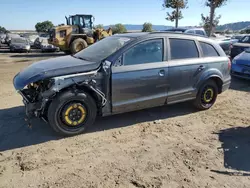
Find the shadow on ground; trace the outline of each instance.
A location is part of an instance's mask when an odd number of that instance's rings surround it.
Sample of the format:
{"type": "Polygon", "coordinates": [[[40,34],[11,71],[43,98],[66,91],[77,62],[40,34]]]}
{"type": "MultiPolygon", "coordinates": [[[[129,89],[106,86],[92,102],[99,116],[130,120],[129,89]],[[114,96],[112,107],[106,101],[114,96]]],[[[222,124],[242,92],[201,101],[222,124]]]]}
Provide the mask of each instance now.
{"type": "MultiPolygon", "coordinates": [[[[37,144],[53,140],[61,139],[62,138],[55,133],[50,126],[42,121],[38,120],[32,122],[32,128],[28,128],[27,124],[24,120],[24,107],[22,106],[5,109],[0,110],[0,151],[8,150],[23,147],[37,144]]],[[[142,122],[151,121],[172,117],[179,116],[195,112],[194,108],[188,103],[179,104],[168,106],[164,106],[145,110],[122,114],[103,118],[98,118],[96,122],[93,126],[88,129],[87,133],[89,133],[106,130],[129,126],[142,122]]]]}
{"type": "Polygon", "coordinates": [[[230,88],[230,89],[235,90],[250,92],[250,81],[248,80],[238,78],[232,77],[230,88]]]}
{"type": "MultiPolygon", "coordinates": [[[[220,142],[222,142],[221,150],[222,149],[223,149],[224,155],[224,167],[228,169],[242,171],[250,172],[250,157],[249,159],[250,153],[250,127],[234,127],[236,128],[231,128],[222,130],[218,133],[220,142]]],[[[219,171],[213,170],[213,172],[216,172],[222,174],[229,175],[233,175],[250,176],[250,173],[236,172],[219,171]]]]}

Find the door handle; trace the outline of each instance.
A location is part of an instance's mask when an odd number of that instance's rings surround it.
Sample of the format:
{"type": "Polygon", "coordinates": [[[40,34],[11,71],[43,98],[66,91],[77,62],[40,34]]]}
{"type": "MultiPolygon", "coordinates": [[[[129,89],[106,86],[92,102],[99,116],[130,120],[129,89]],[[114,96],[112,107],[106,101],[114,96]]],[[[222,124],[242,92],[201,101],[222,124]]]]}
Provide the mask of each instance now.
{"type": "Polygon", "coordinates": [[[198,69],[198,71],[201,71],[205,69],[205,66],[201,65],[200,65],[198,69]]]}
{"type": "Polygon", "coordinates": [[[160,70],[158,74],[160,75],[158,76],[165,76],[165,71],[164,70],[160,70]]]}

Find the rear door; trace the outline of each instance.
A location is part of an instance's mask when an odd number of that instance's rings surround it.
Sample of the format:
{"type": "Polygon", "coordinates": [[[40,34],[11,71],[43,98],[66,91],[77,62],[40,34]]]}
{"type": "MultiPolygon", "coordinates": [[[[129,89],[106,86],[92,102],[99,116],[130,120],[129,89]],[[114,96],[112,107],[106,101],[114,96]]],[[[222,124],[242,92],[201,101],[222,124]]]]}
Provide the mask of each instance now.
{"type": "Polygon", "coordinates": [[[168,77],[168,65],[166,61],[165,43],[163,38],[155,38],[138,42],[138,43],[130,47],[128,50],[124,51],[118,62],[112,66],[112,101],[113,113],[118,113],[162,105],[165,103],[167,95],[168,77]]]}
{"type": "Polygon", "coordinates": [[[200,55],[200,51],[195,40],[190,39],[174,38],[169,38],[169,51],[170,49],[169,56],[169,80],[170,88],[168,94],[168,103],[173,103],[187,100],[191,99],[195,97],[194,92],[194,87],[195,81],[202,71],[204,71],[206,67],[201,63],[200,55]]]}

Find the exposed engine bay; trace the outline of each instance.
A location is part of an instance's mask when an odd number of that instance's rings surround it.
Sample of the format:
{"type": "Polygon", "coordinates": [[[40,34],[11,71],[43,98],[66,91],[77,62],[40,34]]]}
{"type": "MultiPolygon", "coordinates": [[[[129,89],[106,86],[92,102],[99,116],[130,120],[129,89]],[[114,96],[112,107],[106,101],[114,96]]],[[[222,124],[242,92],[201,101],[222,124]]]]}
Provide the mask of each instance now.
{"type": "Polygon", "coordinates": [[[93,92],[100,103],[100,106],[105,106],[107,101],[104,94],[101,90],[102,85],[99,81],[103,74],[97,70],[96,70],[90,72],[74,74],[62,76],[55,77],[50,79],[47,79],[28,84],[25,88],[19,91],[23,98],[23,102],[25,105],[28,124],[32,117],[39,117],[46,121],[47,121],[47,109],[52,99],[58,94],[62,91],[69,89],[75,90],[76,93],[80,89],[88,90],[93,92]]]}

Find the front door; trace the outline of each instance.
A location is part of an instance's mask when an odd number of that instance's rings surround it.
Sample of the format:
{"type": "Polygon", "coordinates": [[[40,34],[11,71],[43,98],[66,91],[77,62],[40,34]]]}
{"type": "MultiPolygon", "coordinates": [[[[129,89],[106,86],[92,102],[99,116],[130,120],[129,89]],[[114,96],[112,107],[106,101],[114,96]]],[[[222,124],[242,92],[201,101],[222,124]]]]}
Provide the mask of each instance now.
{"type": "Polygon", "coordinates": [[[151,107],[163,105],[165,102],[167,97],[168,79],[168,64],[165,60],[164,39],[150,39],[152,40],[143,41],[135,45],[125,52],[123,54],[121,60],[122,61],[120,66],[112,66],[112,113],[118,113],[136,110],[151,107]]]}

